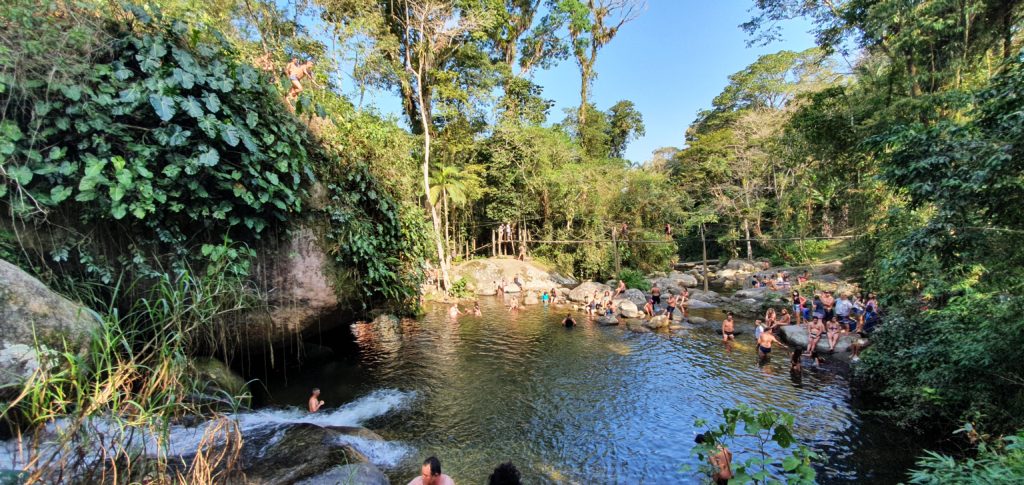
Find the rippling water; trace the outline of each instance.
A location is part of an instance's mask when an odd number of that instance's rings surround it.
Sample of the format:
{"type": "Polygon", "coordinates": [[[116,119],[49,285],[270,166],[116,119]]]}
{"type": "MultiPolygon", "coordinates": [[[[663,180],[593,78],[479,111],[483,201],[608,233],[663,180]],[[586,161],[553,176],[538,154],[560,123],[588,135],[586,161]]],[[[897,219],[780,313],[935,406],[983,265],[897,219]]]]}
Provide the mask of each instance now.
{"type": "MultiPolygon", "coordinates": [[[[691,453],[698,417],[717,424],[723,408],[739,404],[768,405],[796,415],[796,438],[826,456],[829,462],[819,467],[819,480],[826,483],[857,482],[887,483],[898,480],[914,455],[882,428],[863,422],[851,405],[843,364],[804,365],[803,377],[795,380],[788,371],[788,351],[776,350],[769,364],[758,366],[752,336],[742,334],[730,350],[725,348],[716,334],[706,329],[688,329],[675,334],[635,334],[616,327],[597,327],[580,318],[582,325],[569,330],[558,325],[566,310],[531,306],[516,314],[508,314],[495,298],[482,300],[483,317],[464,316],[453,322],[440,305],[424,319],[386,328],[365,324],[352,326],[359,349],[358,361],[317,366],[269,387],[273,404],[301,404],[309,387],[321,386],[328,408],[383,390],[400,393],[407,402],[364,423],[405,453],[381,463],[396,484],[413,479],[424,456],[437,455],[445,471],[461,483],[483,483],[495,465],[511,459],[530,483],[688,483],[700,480],[693,470],[699,463],[691,453]]],[[[732,447],[738,459],[743,459],[745,442],[732,447]]]]}

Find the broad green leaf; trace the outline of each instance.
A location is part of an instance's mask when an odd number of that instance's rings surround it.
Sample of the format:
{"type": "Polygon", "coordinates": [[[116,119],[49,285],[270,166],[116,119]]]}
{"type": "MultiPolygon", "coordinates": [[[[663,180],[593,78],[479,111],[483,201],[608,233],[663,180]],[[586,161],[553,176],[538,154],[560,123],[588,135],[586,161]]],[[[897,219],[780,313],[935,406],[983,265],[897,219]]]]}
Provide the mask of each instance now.
{"type": "Polygon", "coordinates": [[[214,93],[208,91],[203,97],[207,110],[213,113],[216,113],[220,111],[221,104],[218,96],[214,93]]]}
{"type": "Polygon", "coordinates": [[[127,208],[124,204],[116,203],[111,209],[111,214],[115,219],[120,220],[125,216],[127,212],[127,208]]]}
{"type": "Polygon", "coordinates": [[[190,116],[197,119],[202,117],[204,113],[202,106],[197,99],[191,96],[187,96],[189,97],[181,99],[179,103],[182,109],[190,116]]]}
{"type": "Polygon", "coordinates": [[[258,122],[259,118],[258,114],[253,111],[249,111],[246,116],[246,124],[251,128],[255,128],[258,122]]]}
{"type": "Polygon", "coordinates": [[[211,167],[216,165],[219,161],[219,154],[217,150],[212,148],[210,148],[201,154],[198,159],[198,163],[202,165],[211,167]]]}
{"type": "Polygon", "coordinates": [[[24,186],[28,184],[32,181],[34,175],[31,169],[23,165],[21,166],[14,166],[7,170],[7,174],[18,184],[24,186]]]}
{"type": "Polygon", "coordinates": [[[117,202],[123,198],[125,194],[125,189],[122,185],[118,184],[119,185],[114,185],[110,187],[109,191],[109,195],[112,201],[117,202]]]}
{"type": "Polygon", "coordinates": [[[237,146],[240,141],[240,134],[238,128],[232,125],[226,124],[221,126],[220,132],[221,136],[224,142],[233,147],[237,146]]]}
{"type": "Polygon", "coordinates": [[[176,112],[173,98],[158,94],[150,94],[149,99],[150,103],[158,117],[165,122],[173,118],[176,112]]]}
{"type": "Polygon", "coordinates": [[[58,204],[69,198],[72,192],[72,189],[68,187],[61,185],[57,185],[52,188],[50,194],[51,201],[55,204],[58,204]]]}

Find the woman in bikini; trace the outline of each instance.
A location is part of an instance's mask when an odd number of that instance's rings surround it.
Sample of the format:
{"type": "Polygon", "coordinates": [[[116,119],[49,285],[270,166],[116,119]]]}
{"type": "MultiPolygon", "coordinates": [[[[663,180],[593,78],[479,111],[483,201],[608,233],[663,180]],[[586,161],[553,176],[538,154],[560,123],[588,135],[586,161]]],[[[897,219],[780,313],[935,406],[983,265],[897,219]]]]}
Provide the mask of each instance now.
{"type": "Polygon", "coordinates": [[[808,331],[808,344],[806,353],[804,354],[809,356],[813,354],[822,335],[826,331],[820,317],[815,316],[814,319],[810,325],[808,331]]]}
{"type": "Polygon", "coordinates": [[[833,316],[826,326],[828,342],[829,342],[830,352],[834,352],[835,347],[842,333],[842,327],[837,318],[833,316]]]}

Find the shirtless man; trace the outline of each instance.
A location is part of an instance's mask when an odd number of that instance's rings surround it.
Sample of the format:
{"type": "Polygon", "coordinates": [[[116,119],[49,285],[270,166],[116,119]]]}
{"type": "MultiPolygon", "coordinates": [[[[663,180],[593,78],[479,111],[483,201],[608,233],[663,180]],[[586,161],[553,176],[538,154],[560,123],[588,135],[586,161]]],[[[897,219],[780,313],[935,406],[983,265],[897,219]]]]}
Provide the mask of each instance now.
{"type": "Polygon", "coordinates": [[[473,312],[474,316],[482,316],[482,311],[479,305],[479,301],[475,302],[474,301],[474,305],[473,312]]]}
{"type": "Polygon", "coordinates": [[[824,307],[825,314],[823,319],[826,321],[830,321],[834,315],[834,310],[836,301],[831,292],[824,292],[821,297],[821,301],[824,307]]]}
{"type": "Polygon", "coordinates": [[[453,303],[451,307],[449,309],[449,317],[455,320],[458,316],[463,314],[459,308],[458,308],[457,304],[453,303]]]}
{"type": "MultiPolygon", "coordinates": [[[[731,468],[732,454],[724,445],[717,444],[713,454],[709,455],[709,462],[713,468],[712,479],[716,485],[728,485],[729,480],[734,477],[731,468]]],[[[708,440],[704,433],[696,435],[695,442],[698,444],[703,444],[708,440]]]]}
{"type": "Polygon", "coordinates": [[[441,472],[441,465],[437,457],[431,456],[424,461],[421,470],[421,475],[410,481],[408,485],[455,485],[451,477],[441,472]]]}
{"type": "Polygon", "coordinates": [[[805,355],[812,355],[820,339],[826,330],[824,325],[820,317],[815,316],[808,329],[808,346],[805,355]]]}
{"type": "Polygon", "coordinates": [[[667,304],[667,309],[668,321],[672,321],[676,307],[677,303],[677,297],[674,295],[670,295],[667,304]]]}
{"type": "Polygon", "coordinates": [[[655,284],[651,289],[651,299],[653,305],[660,305],[661,301],[661,289],[655,284]]]}
{"type": "Polygon", "coordinates": [[[324,402],[323,400],[319,400],[320,392],[319,388],[313,388],[311,396],[308,401],[308,409],[310,413],[315,413],[323,406],[324,402]]]}
{"type": "Polygon", "coordinates": [[[777,343],[784,347],[787,347],[770,332],[764,332],[758,337],[757,342],[758,355],[759,359],[763,360],[767,359],[772,349],[772,344],[777,343]]]}
{"type": "Polygon", "coordinates": [[[285,68],[285,72],[291,82],[291,87],[285,99],[293,99],[304,89],[300,81],[304,78],[308,78],[312,81],[311,71],[313,64],[311,60],[304,63],[300,63],[297,58],[293,58],[285,68]]]}
{"type": "Polygon", "coordinates": [[[734,329],[734,316],[732,312],[729,312],[726,317],[722,324],[722,328],[723,342],[726,342],[730,340],[735,340],[734,329]]]}
{"type": "Polygon", "coordinates": [[[518,297],[513,295],[512,299],[510,300],[508,309],[510,312],[519,310],[519,302],[518,297]]]}

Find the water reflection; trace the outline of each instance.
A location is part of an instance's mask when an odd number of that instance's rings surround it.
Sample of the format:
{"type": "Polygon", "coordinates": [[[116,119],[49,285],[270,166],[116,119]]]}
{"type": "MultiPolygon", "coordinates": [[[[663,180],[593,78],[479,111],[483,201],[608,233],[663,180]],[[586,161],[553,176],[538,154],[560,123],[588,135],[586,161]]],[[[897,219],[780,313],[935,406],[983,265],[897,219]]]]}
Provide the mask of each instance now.
{"type": "MultiPolygon", "coordinates": [[[[879,473],[878,464],[892,465],[892,452],[886,460],[872,460],[895,447],[893,441],[874,438],[875,429],[861,429],[862,422],[850,406],[846,369],[840,365],[803,359],[801,373],[792,374],[788,350],[780,347],[767,362],[758,363],[752,334],[743,334],[727,346],[711,330],[685,326],[675,334],[635,334],[616,327],[599,327],[578,314],[576,328],[561,327],[567,308],[532,306],[510,314],[496,298],[482,299],[483,316],[464,315],[452,322],[445,306],[434,307],[424,319],[389,325],[361,324],[352,327],[359,348],[358,371],[312,371],[309,378],[350,387],[346,394],[366,393],[375,389],[396,389],[415,393],[417,399],[402,411],[389,414],[366,423],[387,439],[398,441],[414,449],[389,474],[396,484],[413,478],[423,457],[433,454],[441,458],[447,473],[461,483],[482,483],[496,464],[512,459],[529,483],[690,483],[698,478],[681,468],[700,465],[690,453],[697,417],[717,421],[724,406],[765,404],[795,414],[799,441],[830,456],[829,463],[821,467],[823,483],[871,479],[874,483],[896,481],[899,475],[879,473]]],[[[734,450],[739,455],[748,443],[740,442],[734,450]]],[[[719,317],[713,312],[703,312],[708,319],[719,317]]]]}

